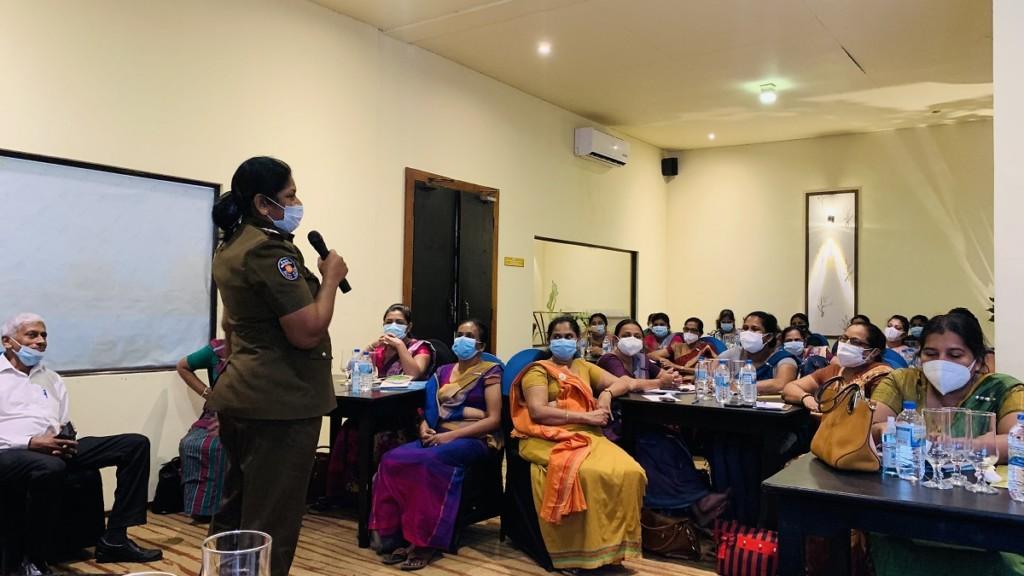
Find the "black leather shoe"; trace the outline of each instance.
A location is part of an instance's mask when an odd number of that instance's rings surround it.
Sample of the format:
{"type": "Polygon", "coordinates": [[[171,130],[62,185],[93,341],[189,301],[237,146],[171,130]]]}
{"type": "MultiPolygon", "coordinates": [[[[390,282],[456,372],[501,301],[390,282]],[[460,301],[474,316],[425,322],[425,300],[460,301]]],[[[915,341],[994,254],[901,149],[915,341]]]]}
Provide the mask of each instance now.
{"type": "Polygon", "coordinates": [[[126,543],[118,545],[111,545],[101,538],[96,546],[95,555],[97,563],[145,563],[158,561],[163,558],[162,550],[156,549],[147,549],[139,547],[135,542],[130,539],[126,539],[126,543]]]}

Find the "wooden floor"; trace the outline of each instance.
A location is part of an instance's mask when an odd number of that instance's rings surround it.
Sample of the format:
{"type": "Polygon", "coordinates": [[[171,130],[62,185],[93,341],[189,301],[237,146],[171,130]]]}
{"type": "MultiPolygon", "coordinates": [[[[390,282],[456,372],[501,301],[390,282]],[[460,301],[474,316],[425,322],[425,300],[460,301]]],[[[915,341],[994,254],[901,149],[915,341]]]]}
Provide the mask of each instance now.
{"type": "MultiPolygon", "coordinates": [[[[395,575],[401,572],[396,568],[383,566],[374,551],[356,547],[356,524],[354,519],[306,515],[297,554],[290,574],[294,576],[395,575]]],[[[132,572],[163,571],[180,576],[198,576],[201,540],[206,536],[207,526],[193,524],[187,516],[149,514],[149,525],[130,529],[130,535],[144,547],[160,547],[164,552],[164,561],[147,565],[103,564],[87,561],[64,565],[59,568],[69,574],[127,574],[132,572]]],[[[497,519],[471,527],[463,535],[464,545],[457,555],[446,555],[418,573],[427,576],[485,576],[494,575],[543,576],[547,573],[507,541],[501,544],[498,539],[498,524],[497,519]]],[[[602,575],[707,576],[715,574],[711,564],[687,564],[646,558],[627,562],[622,568],[610,568],[595,572],[602,575]]]]}

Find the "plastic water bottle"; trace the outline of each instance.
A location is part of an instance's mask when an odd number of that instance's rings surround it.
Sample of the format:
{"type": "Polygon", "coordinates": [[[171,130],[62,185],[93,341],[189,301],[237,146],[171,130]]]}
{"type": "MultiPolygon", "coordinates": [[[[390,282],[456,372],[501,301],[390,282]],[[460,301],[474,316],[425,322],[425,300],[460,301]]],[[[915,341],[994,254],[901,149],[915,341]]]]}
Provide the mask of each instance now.
{"type": "Polygon", "coordinates": [[[747,360],[745,364],[741,369],[739,375],[740,389],[741,397],[743,404],[752,406],[756,404],[757,398],[757,386],[756,371],[753,366],[752,360],[747,360]]]}
{"type": "Polygon", "coordinates": [[[344,373],[351,384],[353,381],[354,366],[360,357],[361,353],[359,348],[354,348],[347,362],[344,367],[344,373]]]}
{"type": "Polygon", "coordinates": [[[894,477],[898,476],[897,465],[897,453],[896,430],[895,417],[889,416],[884,430],[881,437],[882,443],[882,464],[881,471],[884,476],[889,476],[894,477]]]}
{"type": "Polygon", "coordinates": [[[1008,434],[1008,489],[1011,499],[1020,502],[1024,502],[1024,413],[1018,413],[1017,422],[1010,430],[1008,434]]]}
{"type": "Polygon", "coordinates": [[[730,389],[729,385],[730,379],[730,372],[728,364],[728,360],[720,360],[714,372],[714,388],[715,398],[718,403],[723,405],[729,400],[730,394],[730,389]]]}
{"type": "Polygon", "coordinates": [[[369,391],[372,383],[372,370],[373,366],[370,360],[369,353],[364,351],[355,362],[353,367],[354,371],[353,375],[352,388],[354,392],[360,392],[369,391]]]}
{"type": "Polygon", "coordinates": [[[604,354],[608,354],[608,353],[612,352],[613,348],[611,340],[607,335],[602,342],[602,350],[604,354]]]}
{"type": "Polygon", "coordinates": [[[695,386],[695,399],[698,403],[705,399],[709,382],[708,367],[708,362],[704,359],[703,355],[699,355],[696,365],[694,382],[695,386]]]}
{"type": "Polygon", "coordinates": [[[925,428],[922,415],[916,411],[916,403],[912,401],[903,401],[903,410],[896,419],[897,466],[899,478],[916,482],[922,478],[924,473],[924,444],[925,428]]]}

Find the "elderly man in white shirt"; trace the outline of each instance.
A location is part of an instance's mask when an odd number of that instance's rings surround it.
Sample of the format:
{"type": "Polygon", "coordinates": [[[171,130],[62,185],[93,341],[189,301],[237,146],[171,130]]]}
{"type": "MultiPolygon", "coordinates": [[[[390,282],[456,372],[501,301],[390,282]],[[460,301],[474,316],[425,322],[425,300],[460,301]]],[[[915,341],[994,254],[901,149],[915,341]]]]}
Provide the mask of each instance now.
{"type": "Polygon", "coordinates": [[[83,470],[117,466],[117,484],[114,502],[108,520],[107,530],[96,545],[97,562],[151,562],[163,558],[160,550],[141,548],[127,536],[127,527],[145,524],[150,462],[149,440],[143,435],[133,434],[75,439],[70,427],[68,395],[61,377],[42,362],[47,346],[47,333],[44,321],[35,314],[20,314],[4,323],[2,329],[3,354],[0,358],[0,485],[5,493],[12,489],[26,491],[25,519],[26,559],[21,568],[23,575],[47,573],[46,563],[52,551],[52,533],[58,517],[59,493],[66,470],[83,470]]]}

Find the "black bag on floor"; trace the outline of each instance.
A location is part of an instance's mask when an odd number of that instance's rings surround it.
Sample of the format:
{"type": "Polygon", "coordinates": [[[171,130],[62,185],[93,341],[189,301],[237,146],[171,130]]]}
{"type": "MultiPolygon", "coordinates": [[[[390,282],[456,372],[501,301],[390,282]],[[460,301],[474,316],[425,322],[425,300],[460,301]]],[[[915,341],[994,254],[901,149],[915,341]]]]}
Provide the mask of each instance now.
{"type": "Polygon", "coordinates": [[[181,476],[181,458],[175,457],[160,468],[158,475],[158,482],[154,498],[151,507],[151,511],[157,514],[165,514],[178,513],[184,511],[184,495],[181,476]]]}

